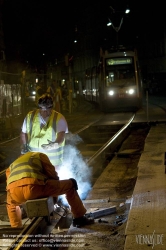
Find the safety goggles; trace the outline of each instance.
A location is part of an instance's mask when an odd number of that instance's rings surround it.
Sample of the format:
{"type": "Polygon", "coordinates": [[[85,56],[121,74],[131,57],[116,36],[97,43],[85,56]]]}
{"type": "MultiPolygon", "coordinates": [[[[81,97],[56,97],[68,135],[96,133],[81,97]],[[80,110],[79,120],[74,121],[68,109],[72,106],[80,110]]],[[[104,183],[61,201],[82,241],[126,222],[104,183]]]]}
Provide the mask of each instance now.
{"type": "Polygon", "coordinates": [[[52,106],[49,107],[39,106],[39,109],[43,111],[49,110],[52,109],[52,106]]]}

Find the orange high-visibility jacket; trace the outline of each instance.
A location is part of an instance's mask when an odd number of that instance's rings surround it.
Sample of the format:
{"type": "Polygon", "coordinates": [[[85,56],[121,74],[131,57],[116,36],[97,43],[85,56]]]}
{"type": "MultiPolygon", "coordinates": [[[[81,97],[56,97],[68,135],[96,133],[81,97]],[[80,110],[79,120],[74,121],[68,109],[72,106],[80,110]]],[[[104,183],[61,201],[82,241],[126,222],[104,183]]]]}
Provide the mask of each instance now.
{"type": "Polygon", "coordinates": [[[7,183],[7,190],[16,187],[31,184],[45,185],[47,179],[55,179],[55,180],[59,179],[54,167],[49,160],[49,158],[45,154],[37,152],[29,152],[23,155],[22,155],[12,163],[6,171],[7,183]]]}

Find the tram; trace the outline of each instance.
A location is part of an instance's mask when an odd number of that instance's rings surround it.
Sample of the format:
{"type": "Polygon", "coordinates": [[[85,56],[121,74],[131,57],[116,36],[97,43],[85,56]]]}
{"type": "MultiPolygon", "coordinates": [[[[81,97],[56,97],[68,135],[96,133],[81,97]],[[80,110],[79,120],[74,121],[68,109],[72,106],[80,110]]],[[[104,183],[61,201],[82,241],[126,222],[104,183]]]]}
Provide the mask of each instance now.
{"type": "Polygon", "coordinates": [[[105,112],[118,111],[134,111],[139,109],[142,105],[142,83],[141,72],[136,51],[124,51],[112,52],[110,53],[106,51],[101,58],[100,65],[91,68],[86,70],[84,94],[86,100],[98,103],[101,110],[105,112]]]}

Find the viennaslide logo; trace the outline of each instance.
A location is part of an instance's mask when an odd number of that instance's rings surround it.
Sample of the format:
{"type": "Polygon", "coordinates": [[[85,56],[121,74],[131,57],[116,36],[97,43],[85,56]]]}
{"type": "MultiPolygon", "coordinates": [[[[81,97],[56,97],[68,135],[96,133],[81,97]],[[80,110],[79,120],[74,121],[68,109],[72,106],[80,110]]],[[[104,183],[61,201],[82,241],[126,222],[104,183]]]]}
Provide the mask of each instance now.
{"type": "Polygon", "coordinates": [[[163,239],[164,235],[162,234],[155,234],[155,229],[154,232],[152,234],[148,234],[146,235],[140,234],[136,235],[136,240],[137,244],[144,245],[152,246],[152,250],[155,246],[159,245],[163,245],[163,239]]]}

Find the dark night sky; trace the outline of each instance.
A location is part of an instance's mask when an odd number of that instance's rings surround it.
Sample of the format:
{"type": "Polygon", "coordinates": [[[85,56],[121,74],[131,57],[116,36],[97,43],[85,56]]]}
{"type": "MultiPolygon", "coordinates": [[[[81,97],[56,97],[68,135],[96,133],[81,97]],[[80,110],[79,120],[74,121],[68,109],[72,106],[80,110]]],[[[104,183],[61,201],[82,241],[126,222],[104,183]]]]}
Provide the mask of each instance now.
{"type": "MultiPolygon", "coordinates": [[[[84,11],[88,5],[91,8],[97,23],[97,18],[94,6],[94,1],[81,0],[76,2],[74,1],[60,1],[58,4],[56,0],[4,0],[2,12],[3,16],[3,27],[4,31],[6,48],[9,58],[15,57],[18,53],[21,57],[34,59],[44,52],[54,58],[60,54],[68,52],[68,47],[71,40],[72,40],[75,27],[76,24],[79,30],[84,29],[83,25],[85,16],[84,11]]],[[[112,14],[109,8],[110,4],[115,10],[123,10],[128,3],[131,9],[131,13],[127,20],[124,20],[124,27],[128,33],[128,34],[133,32],[134,36],[143,34],[143,32],[150,33],[152,37],[157,35],[163,26],[162,18],[165,16],[164,11],[165,13],[164,3],[160,4],[152,3],[145,6],[141,5],[140,1],[132,0],[106,0],[100,2],[105,4],[101,9],[101,15],[105,13],[112,18],[112,14]]]]}
{"type": "Polygon", "coordinates": [[[4,0],[3,13],[3,24],[5,39],[6,46],[9,50],[11,54],[15,54],[15,48],[19,48],[22,53],[32,54],[36,54],[44,52],[46,53],[57,52],[65,45],[65,42],[69,35],[69,29],[74,29],[72,21],[68,21],[70,17],[70,10],[65,2],[65,8],[63,8],[64,3],[55,4],[58,1],[53,1],[49,0],[45,1],[39,0],[40,1],[30,0],[26,1],[22,0],[4,0]],[[65,18],[67,22],[65,23],[65,18]]]}

